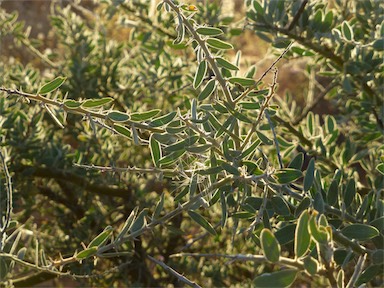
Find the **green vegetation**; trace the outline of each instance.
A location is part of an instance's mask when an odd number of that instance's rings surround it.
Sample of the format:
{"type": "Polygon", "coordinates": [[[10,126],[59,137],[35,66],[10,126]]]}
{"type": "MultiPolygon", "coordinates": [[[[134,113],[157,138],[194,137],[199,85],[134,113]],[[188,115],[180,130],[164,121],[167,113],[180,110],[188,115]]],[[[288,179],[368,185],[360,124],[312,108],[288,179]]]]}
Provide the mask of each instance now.
{"type": "Polygon", "coordinates": [[[97,1],[91,4],[73,0],[65,7],[52,2],[49,17],[51,26],[44,42],[33,38],[16,14],[0,10],[0,32],[3,39],[12,39],[14,48],[29,51],[36,59],[27,63],[11,55],[1,55],[0,112],[0,213],[0,283],[4,286],[31,286],[47,281],[53,285],[120,287],[146,286],[239,287],[292,287],[309,284],[318,287],[356,287],[362,284],[372,287],[383,286],[384,244],[383,62],[384,52],[384,8],[380,1],[279,1],[246,0],[244,17],[238,21],[221,14],[220,5],[215,2],[200,5],[180,4],[172,0],[154,1],[137,0],[133,1],[97,1]],[[295,66],[300,61],[306,80],[300,100],[291,90],[279,95],[278,79],[290,77],[292,82],[298,81],[294,76],[278,74],[280,64],[295,66]],[[267,42],[274,57],[265,71],[250,63],[237,45],[238,39],[253,40],[248,45],[255,49],[267,42]]]}

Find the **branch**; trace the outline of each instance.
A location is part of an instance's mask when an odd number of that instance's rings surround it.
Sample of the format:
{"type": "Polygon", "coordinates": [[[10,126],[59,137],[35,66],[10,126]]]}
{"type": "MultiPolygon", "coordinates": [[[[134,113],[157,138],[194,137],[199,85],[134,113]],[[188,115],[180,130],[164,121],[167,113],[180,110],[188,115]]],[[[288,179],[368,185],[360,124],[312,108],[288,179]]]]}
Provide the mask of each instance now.
{"type": "Polygon", "coordinates": [[[201,286],[200,286],[194,282],[188,279],[184,276],[179,273],[175,270],[167,265],[163,262],[156,259],[148,255],[147,254],[147,258],[151,260],[153,262],[159,265],[164,269],[170,274],[176,277],[177,279],[186,284],[189,286],[196,288],[201,288],[201,286]]]}

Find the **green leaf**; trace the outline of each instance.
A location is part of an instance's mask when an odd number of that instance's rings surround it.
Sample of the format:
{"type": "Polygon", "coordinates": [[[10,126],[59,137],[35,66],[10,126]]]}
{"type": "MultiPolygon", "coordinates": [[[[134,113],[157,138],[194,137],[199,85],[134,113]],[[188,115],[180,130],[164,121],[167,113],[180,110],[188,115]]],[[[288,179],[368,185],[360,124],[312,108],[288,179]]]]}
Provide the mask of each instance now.
{"type": "Polygon", "coordinates": [[[302,154],[301,152],[295,156],[293,160],[289,163],[288,168],[292,168],[296,169],[301,170],[303,164],[304,158],[303,152],[302,154]]]}
{"type": "Polygon", "coordinates": [[[252,152],[256,151],[256,148],[260,145],[261,141],[260,139],[257,140],[252,142],[252,143],[248,148],[244,150],[240,156],[241,160],[242,159],[246,157],[252,153],[252,152]]]}
{"type": "Polygon", "coordinates": [[[216,174],[220,173],[223,169],[223,167],[221,166],[216,166],[214,167],[213,167],[205,169],[197,170],[196,173],[198,173],[200,175],[209,175],[216,174]]]}
{"type": "Polygon", "coordinates": [[[185,147],[186,151],[191,152],[189,153],[194,153],[199,154],[203,153],[212,148],[212,145],[210,144],[202,144],[204,145],[199,145],[195,146],[185,147]]]}
{"type": "Polygon", "coordinates": [[[201,84],[206,74],[208,67],[207,62],[204,60],[199,63],[198,68],[195,75],[194,79],[193,84],[194,89],[197,89],[201,84]]]}
{"type": "Polygon", "coordinates": [[[373,44],[374,45],[372,45],[375,50],[380,51],[384,51],[384,38],[379,38],[381,39],[377,39],[373,44]]]}
{"type": "Polygon", "coordinates": [[[311,200],[308,196],[304,197],[298,206],[296,207],[294,215],[296,218],[305,210],[311,205],[311,200]]]}
{"type": "Polygon", "coordinates": [[[350,207],[354,199],[356,192],[355,182],[354,179],[350,179],[347,184],[344,195],[344,203],[346,208],[350,207]]]}
{"type": "Polygon", "coordinates": [[[202,101],[207,98],[213,93],[216,88],[216,80],[214,79],[210,79],[212,80],[209,80],[201,92],[198,96],[198,100],[201,101],[202,101]]]}
{"type": "Polygon", "coordinates": [[[116,239],[120,239],[126,235],[129,230],[130,230],[134,220],[135,220],[138,209],[138,207],[135,207],[132,211],[128,218],[126,220],[121,230],[117,236],[116,239]]]}
{"type": "Polygon", "coordinates": [[[287,270],[283,270],[271,273],[266,273],[259,276],[255,278],[253,282],[255,288],[256,287],[262,287],[269,288],[269,287],[273,288],[280,287],[289,287],[295,281],[298,271],[294,269],[285,269],[287,270]]]}
{"type": "Polygon", "coordinates": [[[129,129],[128,129],[124,126],[118,124],[114,124],[114,126],[113,127],[115,131],[119,133],[119,134],[128,138],[131,138],[131,133],[129,129]]]}
{"type": "Polygon", "coordinates": [[[85,101],[81,103],[81,106],[84,108],[94,108],[102,106],[113,101],[115,99],[108,97],[100,99],[90,99],[85,101]]]}
{"type": "Polygon", "coordinates": [[[363,241],[371,239],[379,235],[380,233],[378,229],[372,226],[364,224],[352,224],[348,226],[347,226],[341,230],[341,233],[345,236],[351,239],[355,239],[359,241],[363,241]]]}
{"type": "Polygon", "coordinates": [[[310,245],[311,239],[310,232],[309,234],[308,228],[309,216],[308,211],[304,211],[300,216],[298,220],[298,223],[296,227],[295,236],[295,244],[294,248],[296,257],[300,258],[301,257],[306,254],[310,245]]]}
{"type": "Polygon", "coordinates": [[[319,265],[319,262],[310,256],[309,255],[303,259],[304,267],[307,272],[311,275],[313,276],[317,274],[318,269],[319,265]]]}
{"type": "Polygon", "coordinates": [[[159,142],[153,137],[153,134],[150,135],[149,141],[150,145],[149,146],[151,154],[152,160],[155,166],[158,167],[159,163],[160,158],[161,160],[162,155],[161,146],[159,142]]]}
{"type": "Polygon", "coordinates": [[[314,120],[314,115],[312,111],[310,111],[307,116],[307,128],[310,135],[313,136],[315,127],[314,120]]]}
{"type": "Polygon", "coordinates": [[[158,163],[159,163],[160,166],[164,166],[169,165],[173,163],[183,155],[186,151],[185,149],[181,149],[181,150],[176,151],[169,154],[161,158],[158,163]]]}
{"type": "Polygon", "coordinates": [[[356,287],[360,287],[361,284],[367,283],[371,281],[374,277],[378,275],[382,275],[382,266],[380,265],[371,265],[361,273],[356,283],[355,282],[356,287]]]}
{"type": "Polygon", "coordinates": [[[95,247],[90,247],[92,248],[88,248],[76,254],[75,257],[76,259],[80,260],[91,257],[92,256],[96,254],[97,253],[97,249],[99,248],[95,247]]]}
{"type": "Polygon", "coordinates": [[[144,112],[136,112],[131,114],[131,120],[134,121],[144,121],[152,118],[158,114],[161,110],[159,109],[156,109],[152,110],[144,112]]]}
{"type": "Polygon", "coordinates": [[[216,57],[215,59],[218,65],[229,70],[234,70],[236,71],[240,69],[235,65],[231,63],[223,58],[219,57],[216,57]]]}
{"type": "Polygon", "coordinates": [[[313,158],[312,157],[308,165],[304,179],[304,191],[308,191],[312,186],[314,181],[315,165],[315,159],[313,158]]]}
{"type": "Polygon", "coordinates": [[[65,100],[67,101],[63,101],[65,102],[63,103],[66,108],[71,109],[75,109],[81,106],[82,104],[83,103],[73,100],[65,100]]]}
{"type": "Polygon", "coordinates": [[[107,226],[104,230],[103,232],[102,232],[90,242],[87,248],[98,247],[102,245],[107,241],[113,230],[113,229],[111,226],[107,226]]]}
{"type": "Polygon", "coordinates": [[[344,282],[345,284],[344,270],[342,269],[340,269],[337,275],[337,288],[343,288],[345,287],[344,282]]]}
{"type": "Polygon", "coordinates": [[[235,167],[225,162],[223,162],[222,165],[223,169],[230,173],[231,174],[235,175],[236,176],[240,176],[240,174],[239,170],[235,167]]]}
{"type": "Polygon", "coordinates": [[[153,214],[152,219],[156,219],[159,218],[161,212],[162,212],[164,205],[164,192],[163,192],[160,197],[160,200],[158,201],[153,214]]]}
{"type": "Polygon", "coordinates": [[[253,0],[253,6],[255,10],[258,13],[256,14],[263,15],[264,15],[264,10],[262,6],[257,0],[253,0]]]}
{"type": "Polygon", "coordinates": [[[273,143],[273,141],[266,136],[266,135],[259,131],[256,131],[256,133],[258,137],[261,141],[263,144],[268,145],[272,145],[273,143]]]}
{"type": "Polygon", "coordinates": [[[350,41],[351,40],[352,40],[354,36],[353,35],[353,31],[351,27],[347,21],[344,21],[342,24],[342,33],[345,38],[350,41]]]}
{"type": "Polygon", "coordinates": [[[327,203],[332,206],[333,206],[337,203],[338,199],[338,181],[334,180],[333,180],[328,190],[327,195],[327,203]]]}
{"type": "Polygon", "coordinates": [[[263,250],[263,252],[267,260],[273,263],[275,263],[279,261],[280,257],[280,247],[279,243],[271,230],[265,228],[261,231],[260,238],[261,246],[263,250]]]}
{"type": "Polygon", "coordinates": [[[295,237],[295,232],[296,224],[289,224],[276,231],[275,235],[281,246],[289,243],[293,241],[295,237]]]}
{"type": "Polygon", "coordinates": [[[206,230],[206,231],[215,236],[217,234],[215,230],[209,222],[202,216],[194,211],[190,210],[189,209],[188,214],[191,218],[194,221],[206,230]]]}
{"type": "Polygon", "coordinates": [[[378,265],[384,264],[384,251],[383,249],[379,249],[377,250],[372,254],[372,258],[373,264],[378,265]]]}
{"type": "Polygon", "coordinates": [[[132,225],[130,229],[130,232],[133,233],[140,230],[145,227],[147,222],[146,221],[146,217],[148,213],[148,208],[146,208],[141,211],[132,225]]]}
{"type": "Polygon", "coordinates": [[[235,48],[231,44],[215,38],[210,38],[206,40],[206,43],[210,46],[217,49],[222,49],[224,50],[231,49],[235,48]]]}
{"type": "Polygon", "coordinates": [[[228,78],[228,81],[233,84],[238,84],[245,87],[251,86],[255,85],[256,81],[255,80],[250,78],[236,77],[232,77],[228,78]]]}
{"type": "Polygon", "coordinates": [[[250,110],[256,110],[260,108],[260,104],[256,102],[240,102],[238,103],[243,109],[250,110]]]}
{"type": "Polygon", "coordinates": [[[378,170],[383,176],[384,174],[384,163],[381,163],[376,166],[376,170],[378,170]]]}
{"type": "Polygon", "coordinates": [[[279,196],[275,196],[271,198],[271,202],[275,212],[279,215],[285,216],[289,216],[291,214],[290,211],[288,204],[280,197],[279,196]]]}
{"type": "Polygon", "coordinates": [[[200,27],[196,29],[196,32],[201,35],[208,36],[217,36],[223,34],[223,31],[221,29],[214,27],[200,27]]]}
{"type": "Polygon", "coordinates": [[[277,179],[277,182],[280,184],[287,184],[292,182],[302,177],[302,171],[297,169],[287,168],[283,168],[285,169],[277,170],[278,171],[274,173],[274,175],[277,179]]]}
{"type": "Polygon", "coordinates": [[[129,115],[125,113],[123,113],[119,111],[112,111],[107,114],[108,119],[109,119],[114,122],[125,122],[125,121],[129,120],[129,115]]]}
{"type": "Polygon", "coordinates": [[[65,82],[66,78],[67,77],[58,77],[53,80],[42,86],[39,90],[38,94],[43,95],[50,93],[50,92],[55,90],[58,88],[65,82]]]}
{"type": "Polygon", "coordinates": [[[149,126],[154,127],[158,127],[163,126],[167,124],[172,121],[175,117],[177,113],[178,112],[170,112],[170,113],[155,119],[149,123],[149,126]]]}

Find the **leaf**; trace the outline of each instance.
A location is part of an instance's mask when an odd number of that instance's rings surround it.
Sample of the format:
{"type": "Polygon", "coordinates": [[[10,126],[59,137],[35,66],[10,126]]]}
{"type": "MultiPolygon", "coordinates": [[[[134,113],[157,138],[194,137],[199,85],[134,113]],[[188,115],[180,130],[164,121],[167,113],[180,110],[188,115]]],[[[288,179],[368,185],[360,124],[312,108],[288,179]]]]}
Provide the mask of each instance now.
{"type": "Polygon", "coordinates": [[[355,239],[359,241],[363,241],[371,239],[379,235],[380,233],[378,229],[372,226],[364,224],[352,224],[348,226],[347,226],[341,230],[341,233],[345,236],[351,239],[355,239]]]}
{"type": "Polygon", "coordinates": [[[347,184],[344,195],[344,199],[345,207],[348,208],[352,203],[354,199],[356,192],[355,182],[354,179],[350,179],[347,184]]]}
{"type": "Polygon", "coordinates": [[[92,248],[88,248],[76,254],[75,257],[76,259],[80,260],[91,257],[92,256],[96,254],[97,253],[97,249],[99,248],[95,247],[90,247],[92,248]]]}
{"type": "Polygon", "coordinates": [[[153,120],[149,123],[149,126],[154,127],[158,127],[163,126],[167,124],[172,121],[175,117],[177,113],[178,112],[171,112],[165,115],[160,117],[153,120]]]}
{"type": "Polygon", "coordinates": [[[280,197],[279,196],[275,196],[271,198],[271,202],[275,212],[279,215],[288,216],[291,214],[290,211],[289,207],[285,201],[280,197]]]}
{"type": "Polygon", "coordinates": [[[337,203],[338,199],[338,181],[334,180],[333,180],[328,190],[327,195],[327,202],[328,204],[333,206],[337,203]]]}
{"type": "Polygon", "coordinates": [[[202,101],[207,98],[213,93],[216,88],[216,80],[214,79],[210,79],[212,80],[209,80],[201,92],[198,96],[198,100],[201,101],[202,101]]]}
{"type": "Polygon", "coordinates": [[[156,219],[159,218],[160,214],[163,209],[164,205],[164,192],[163,192],[160,197],[160,200],[157,202],[154,213],[153,214],[152,219],[156,219]]]}
{"type": "Polygon", "coordinates": [[[256,110],[260,108],[260,104],[256,102],[240,102],[238,103],[243,109],[250,110],[256,110]]]}
{"type": "Polygon", "coordinates": [[[278,171],[274,173],[274,175],[277,179],[277,182],[280,184],[287,184],[292,182],[302,177],[302,171],[297,169],[287,168],[283,168],[285,169],[276,170],[278,171]]]}
{"type": "Polygon", "coordinates": [[[256,133],[258,137],[262,142],[263,144],[268,145],[272,145],[273,143],[273,141],[266,136],[266,135],[259,131],[256,131],[256,133]]]}
{"type": "Polygon", "coordinates": [[[144,112],[136,112],[131,114],[131,120],[134,121],[142,121],[150,119],[157,115],[161,110],[159,109],[156,109],[152,110],[144,112]]]}
{"type": "Polygon", "coordinates": [[[304,211],[300,216],[298,220],[298,223],[296,227],[295,236],[295,244],[294,249],[296,257],[300,258],[301,257],[306,254],[307,251],[310,245],[311,239],[311,238],[310,234],[308,230],[308,226],[309,216],[308,211],[304,211]]]}
{"type": "Polygon", "coordinates": [[[345,38],[350,41],[352,40],[354,36],[353,35],[353,31],[351,27],[347,21],[344,21],[342,24],[342,33],[345,38]]]}
{"type": "Polygon", "coordinates": [[[214,236],[217,234],[216,232],[210,223],[202,216],[194,211],[190,210],[189,209],[188,214],[191,218],[194,221],[206,230],[212,235],[214,236]]]}
{"type": "Polygon", "coordinates": [[[289,224],[276,231],[275,235],[281,246],[289,243],[293,241],[295,237],[295,232],[296,224],[289,224]]]}
{"type": "Polygon", "coordinates": [[[204,60],[200,62],[194,78],[193,85],[194,89],[197,89],[201,84],[206,74],[208,67],[207,62],[204,60]]]}
{"type": "Polygon", "coordinates": [[[298,206],[296,207],[294,215],[296,218],[305,210],[311,205],[311,200],[308,196],[304,197],[298,206]]]}
{"type": "Polygon", "coordinates": [[[262,6],[258,1],[259,0],[253,0],[253,6],[255,10],[258,13],[256,14],[262,15],[264,14],[264,10],[262,6]]]}
{"type": "Polygon", "coordinates": [[[384,163],[381,163],[376,166],[376,170],[378,170],[383,176],[384,174],[384,163]]]}
{"type": "Polygon", "coordinates": [[[181,150],[176,151],[169,154],[161,158],[158,163],[159,163],[160,166],[164,166],[169,165],[173,163],[183,155],[186,151],[185,149],[181,149],[181,150]]]}
{"type": "Polygon", "coordinates": [[[99,107],[108,103],[112,102],[115,99],[108,97],[100,99],[90,99],[85,101],[81,103],[81,106],[84,108],[94,108],[99,107]]]}
{"type": "Polygon", "coordinates": [[[304,191],[307,191],[312,187],[314,179],[315,165],[315,159],[313,158],[312,157],[308,165],[304,179],[304,191]]]}
{"type": "Polygon", "coordinates": [[[302,154],[301,152],[295,156],[293,160],[289,163],[288,168],[292,168],[296,169],[301,170],[303,164],[304,158],[303,152],[302,154]]]}
{"type": "Polygon", "coordinates": [[[149,141],[150,145],[149,146],[151,154],[152,160],[155,166],[158,167],[160,158],[162,157],[161,145],[160,144],[153,136],[153,134],[151,134],[149,141]]]}
{"type": "Polygon", "coordinates": [[[263,287],[267,288],[268,287],[274,288],[279,287],[289,287],[295,281],[298,271],[294,269],[285,269],[287,270],[283,270],[271,273],[266,273],[259,276],[255,278],[253,282],[255,288],[256,287],[263,287]]]}
{"type": "Polygon", "coordinates": [[[114,122],[125,122],[125,121],[129,120],[129,115],[125,113],[123,113],[119,111],[112,111],[107,114],[108,119],[109,119],[114,122]]]}
{"type": "Polygon", "coordinates": [[[245,87],[251,86],[255,85],[256,81],[255,80],[250,78],[236,77],[232,77],[228,78],[228,81],[233,84],[238,84],[245,87]]]}
{"type": "Polygon", "coordinates": [[[223,34],[223,31],[221,29],[214,27],[200,27],[196,29],[196,32],[201,35],[208,36],[217,36],[223,34]]]}
{"type": "Polygon", "coordinates": [[[343,288],[345,287],[344,282],[345,282],[344,271],[343,269],[340,269],[337,275],[337,288],[343,288]]]}
{"type": "Polygon", "coordinates": [[[87,248],[98,247],[102,245],[107,241],[113,230],[114,229],[110,226],[107,226],[104,230],[103,232],[102,232],[92,240],[89,244],[87,248]]]}
{"type": "Polygon", "coordinates": [[[215,38],[210,38],[206,40],[206,43],[210,46],[217,49],[222,49],[224,50],[231,49],[235,48],[231,44],[215,38]]]}
{"type": "Polygon", "coordinates": [[[319,262],[315,259],[308,255],[308,256],[303,259],[303,262],[305,270],[311,275],[313,276],[317,274],[318,269],[319,265],[319,262]]]}
{"type": "Polygon", "coordinates": [[[280,247],[279,243],[271,230],[265,228],[261,231],[260,238],[261,246],[263,250],[263,252],[267,260],[273,263],[275,263],[279,261],[280,257],[280,247]]]}
{"type": "Polygon", "coordinates": [[[119,133],[119,134],[128,138],[131,138],[131,133],[129,129],[128,129],[124,126],[118,124],[114,124],[114,126],[113,127],[115,131],[119,133]]]}
{"type": "Polygon", "coordinates": [[[132,224],[135,219],[138,209],[138,207],[135,207],[132,211],[129,216],[126,220],[121,230],[117,236],[116,239],[120,239],[123,238],[130,229],[132,224]]]}
{"type": "Polygon", "coordinates": [[[230,164],[229,164],[225,162],[223,162],[221,166],[222,166],[224,170],[225,170],[231,174],[235,175],[236,176],[240,176],[240,173],[238,169],[230,164]]]}
{"type": "Polygon", "coordinates": [[[132,225],[130,229],[130,232],[133,233],[140,230],[146,226],[146,217],[148,213],[148,208],[146,208],[141,211],[132,225]]]}
{"type": "Polygon", "coordinates": [[[67,101],[63,101],[65,102],[63,103],[65,107],[67,107],[69,109],[75,109],[81,106],[82,104],[83,103],[73,100],[65,100],[67,101]]]}
{"type": "Polygon", "coordinates": [[[240,69],[235,65],[231,63],[223,58],[219,57],[216,57],[215,59],[218,65],[229,70],[234,70],[236,71],[240,69]]]}
{"type": "Polygon", "coordinates": [[[58,77],[53,80],[42,86],[39,90],[38,94],[43,95],[50,93],[50,92],[55,90],[58,88],[65,82],[66,78],[67,77],[58,77]]]}
{"type": "Polygon", "coordinates": [[[384,51],[384,38],[379,38],[381,39],[377,39],[376,42],[375,40],[372,46],[375,50],[380,51],[384,51]]]}
{"type": "Polygon", "coordinates": [[[314,124],[314,115],[312,111],[310,111],[307,116],[307,128],[310,135],[313,136],[315,127],[314,124]]]}

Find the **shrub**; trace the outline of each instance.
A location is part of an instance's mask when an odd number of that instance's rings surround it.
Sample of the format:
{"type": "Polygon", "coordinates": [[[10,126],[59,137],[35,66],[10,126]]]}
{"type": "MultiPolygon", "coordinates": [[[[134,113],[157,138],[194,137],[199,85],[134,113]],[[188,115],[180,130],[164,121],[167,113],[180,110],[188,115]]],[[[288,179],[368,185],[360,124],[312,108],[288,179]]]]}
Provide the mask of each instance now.
{"type": "Polygon", "coordinates": [[[282,287],[312,282],[319,286],[351,287],[363,284],[382,286],[383,254],[383,134],[382,67],[384,27],[380,3],[375,1],[335,1],[332,7],[325,1],[245,1],[247,13],[243,26],[271,44],[277,56],[271,66],[257,76],[256,66],[245,67],[240,52],[234,53],[234,39],[243,29],[229,17],[221,17],[218,4],[193,5],[164,0],[156,5],[154,1],[102,1],[88,8],[75,1],[64,8],[52,3],[50,18],[52,47],[42,52],[14,13],[1,12],[1,32],[14,38],[15,44],[32,52],[40,61],[24,65],[16,59],[3,58],[0,135],[2,146],[0,157],[2,163],[0,277],[5,286],[30,286],[52,278],[70,276],[81,285],[102,286],[149,286],[178,285],[282,287]],[[307,98],[298,103],[289,91],[283,96],[278,97],[278,65],[282,60],[290,62],[303,57],[308,81],[307,98]],[[335,109],[318,111],[319,103],[335,109]]]}

